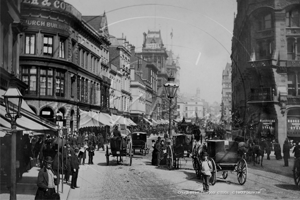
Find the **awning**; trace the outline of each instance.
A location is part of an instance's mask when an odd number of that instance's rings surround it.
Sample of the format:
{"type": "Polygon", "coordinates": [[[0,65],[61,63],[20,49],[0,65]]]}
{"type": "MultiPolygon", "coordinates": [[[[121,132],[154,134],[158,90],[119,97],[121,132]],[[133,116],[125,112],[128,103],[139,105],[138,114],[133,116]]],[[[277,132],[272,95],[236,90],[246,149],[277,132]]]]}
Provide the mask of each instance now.
{"type": "Polygon", "coordinates": [[[136,126],[138,125],[129,118],[127,118],[131,126],[136,126]]]}
{"type": "Polygon", "coordinates": [[[154,124],[148,120],[149,119],[143,118],[144,120],[152,126],[154,124]]]}
{"type": "Polygon", "coordinates": [[[112,120],[109,114],[103,113],[98,113],[90,111],[89,114],[90,116],[102,124],[102,125],[107,126],[112,126],[112,120]]]}
{"type": "Polygon", "coordinates": [[[154,124],[152,125],[155,126],[159,124],[158,122],[153,119],[148,120],[150,121],[154,124]]]}
{"type": "MultiPolygon", "coordinates": [[[[56,125],[52,124],[49,123],[51,122],[46,122],[46,120],[38,116],[33,113],[31,113],[22,108],[21,109],[21,117],[16,120],[17,126],[17,130],[30,130],[36,132],[44,132],[42,133],[56,131],[57,129],[56,125]]],[[[11,129],[11,125],[9,119],[5,118],[6,113],[6,109],[4,105],[0,105],[0,126],[6,128],[6,132],[7,131],[11,129]]]]}
{"type": "Polygon", "coordinates": [[[112,118],[113,124],[125,124],[126,126],[130,126],[131,125],[128,119],[123,117],[123,116],[116,115],[112,115],[112,118]]]}
{"type": "Polygon", "coordinates": [[[102,124],[91,116],[90,117],[90,113],[85,111],[80,110],[80,119],[79,128],[90,127],[94,127],[103,126],[103,124],[102,124]]]}

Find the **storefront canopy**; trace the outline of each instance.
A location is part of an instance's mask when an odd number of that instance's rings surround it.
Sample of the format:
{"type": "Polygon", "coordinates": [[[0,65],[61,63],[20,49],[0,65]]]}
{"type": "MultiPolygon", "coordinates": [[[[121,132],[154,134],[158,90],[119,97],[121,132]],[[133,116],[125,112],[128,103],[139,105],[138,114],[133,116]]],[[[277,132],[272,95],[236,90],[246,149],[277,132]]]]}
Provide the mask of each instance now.
{"type": "MultiPolygon", "coordinates": [[[[21,117],[16,120],[17,126],[17,130],[24,131],[24,130],[29,131],[31,131],[39,133],[52,133],[56,132],[58,127],[53,123],[45,119],[38,116],[32,111],[24,99],[22,102],[20,113],[21,113],[21,117]]],[[[1,101],[0,108],[0,131],[3,131],[8,132],[12,131],[10,121],[11,120],[6,117],[6,108],[3,101],[2,103],[1,101]]],[[[0,90],[0,98],[3,99],[3,95],[5,92],[4,90],[0,90]]]]}
{"type": "Polygon", "coordinates": [[[90,116],[102,124],[102,125],[107,126],[112,126],[113,122],[112,124],[112,120],[109,114],[103,113],[99,113],[90,111],[89,114],[90,116]]]}
{"type": "Polygon", "coordinates": [[[126,124],[124,125],[129,126],[133,125],[129,120],[129,119],[122,116],[117,115],[113,115],[111,116],[112,118],[113,124],[117,124],[115,125],[122,124],[126,124]]]}
{"type": "Polygon", "coordinates": [[[85,111],[80,110],[80,119],[79,128],[90,127],[94,127],[103,126],[103,124],[102,124],[91,116],[90,117],[90,113],[85,111]]]}

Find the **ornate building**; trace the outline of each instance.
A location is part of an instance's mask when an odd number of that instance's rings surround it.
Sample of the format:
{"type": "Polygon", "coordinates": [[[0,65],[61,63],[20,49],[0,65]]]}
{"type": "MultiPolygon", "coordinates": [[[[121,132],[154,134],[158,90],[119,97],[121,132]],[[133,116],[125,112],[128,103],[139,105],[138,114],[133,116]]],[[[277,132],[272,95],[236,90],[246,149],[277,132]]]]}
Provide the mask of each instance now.
{"type": "Polygon", "coordinates": [[[224,123],[225,124],[227,129],[230,129],[231,119],[231,113],[232,105],[231,107],[232,102],[231,95],[232,92],[231,87],[231,64],[227,63],[225,68],[222,73],[222,92],[221,111],[221,119],[224,123]]]}
{"type": "Polygon", "coordinates": [[[109,92],[110,84],[108,59],[109,61],[109,54],[108,47],[110,43],[108,39],[108,34],[106,16],[96,17],[84,16],[71,5],[63,1],[48,0],[46,4],[41,1],[23,1],[21,7],[22,20],[26,23],[27,29],[22,33],[20,41],[20,77],[28,86],[25,97],[27,102],[37,115],[39,115],[51,121],[55,121],[56,113],[62,115],[63,126],[68,127],[71,132],[78,127],[79,115],[79,109],[90,111],[90,110],[108,112],[109,110],[109,92]]]}
{"type": "Polygon", "coordinates": [[[232,102],[234,117],[239,122],[234,125],[244,128],[247,136],[258,137],[269,137],[278,139],[281,146],[286,138],[295,139],[299,140],[300,134],[300,96],[299,83],[300,65],[299,58],[300,46],[298,45],[300,41],[300,32],[299,1],[289,0],[267,0],[263,1],[253,0],[238,0],[238,12],[234,22],[234,36],[232,39],[232,102]]]}

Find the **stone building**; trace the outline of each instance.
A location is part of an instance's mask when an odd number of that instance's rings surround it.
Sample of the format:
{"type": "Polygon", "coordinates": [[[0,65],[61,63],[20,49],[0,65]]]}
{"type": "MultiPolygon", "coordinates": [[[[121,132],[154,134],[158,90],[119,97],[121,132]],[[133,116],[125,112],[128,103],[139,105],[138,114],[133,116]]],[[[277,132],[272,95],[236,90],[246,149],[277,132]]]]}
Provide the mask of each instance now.
{"type": "Polygon", "coordinates": [[[26,23],[27,28],[22,34],[20,40],[20,79],[28,85],[24,98],[36,114],[51,121],[56,121],[57,114],[61,115],[61,125],[68,128],[72,132],[79,127],[79,110],[109,112],[109,91],[110,85],[108,60],[109,56],[108,46],[110,45],[106,23],[106,15],[96,17],[84,16],[71,5],[63,1],[59,1],[49,0],[47,4],[37,1],[22,1],[21,10],[21,14],[22,20],[26,23]]]}
{"type": "MultiPolygon", "coordinates": [[[[131,46],[127,40],[122,35],[122,38],[117,38],[113,36],[110,36],[110,39],[111,45],[109,49],[110,55],[110,60],[109,62],[115,66],[120,74],[121,74],[121,82],[120,86],[121,86],[120,90],[121,96],[119,96],[121,105],[120,106],[119,114],[124,116],[129,117],[129,109],[131,102],[130,81],[130,70],[131,46]]],[[[116,73],[115,78],[117,78],[117,74],[116,73]]]]}
{"type": "Polygon", "coordinates": [[[296,140],[300,140],[300,92],[299,88],[300,78],[300,64],[299,59],[300,45],[300,5],[299,1],[291,0],[267,0],[263,1],[253,0],[237,0],[237,8],[238,12],[234,20],[234,31],[232,41],[232,104],[235,119],[239,119],[240,123],[236,125],[242,128],[248,137],[268,137],[278,139],[281,146],[287,137],[296,140]]]}
{"type": "Polygon", "coordinates": [[[227,63],[222,73],[222,92],[221,111],[221,119],[225,124],[230,126],[231,122],[231,116],[232,102],[231,95],[232,91],[231,86],[231,64],[229,63],[227,63]]]}

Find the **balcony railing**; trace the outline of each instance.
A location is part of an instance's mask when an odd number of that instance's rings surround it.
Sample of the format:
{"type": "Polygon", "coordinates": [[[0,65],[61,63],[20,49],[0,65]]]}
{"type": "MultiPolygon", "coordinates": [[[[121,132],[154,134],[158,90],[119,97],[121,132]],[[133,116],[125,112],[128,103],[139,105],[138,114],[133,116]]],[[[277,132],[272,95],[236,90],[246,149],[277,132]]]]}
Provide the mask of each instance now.
{"type": "Polygon", "coordinates": [[[273,102],[274,100],[274,93],[272,89],[273,88],[252,88],[248,99],[248,103],[249,103],[271,102],[269,101],[273,102]]]}
{"type": "Polygon", "coordinates": [[[253,67],[266,67],[274,65],[273,61],[276,61],[273,59],[262,59],[264,60],[249,61],[249,62],[252,68],[253,67]]]}

